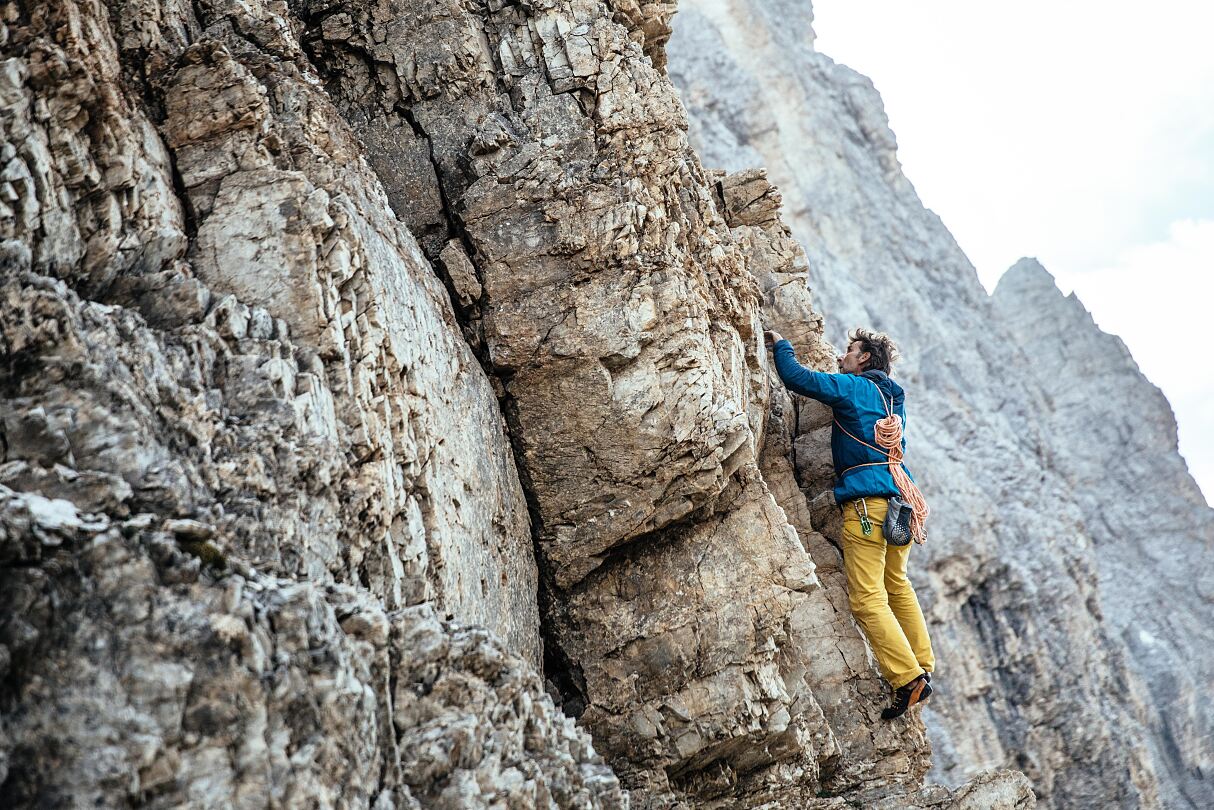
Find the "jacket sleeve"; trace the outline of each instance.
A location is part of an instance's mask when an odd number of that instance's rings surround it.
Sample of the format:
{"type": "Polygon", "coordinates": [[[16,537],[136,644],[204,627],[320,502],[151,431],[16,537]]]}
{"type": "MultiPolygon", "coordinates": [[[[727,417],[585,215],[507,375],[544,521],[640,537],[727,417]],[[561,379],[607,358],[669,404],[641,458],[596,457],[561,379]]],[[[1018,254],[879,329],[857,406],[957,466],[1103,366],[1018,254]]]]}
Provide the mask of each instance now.
{"type": "Polygon", "coordinates": [[[854,392],[855,379],[853,375],[841,374],[831,374],[812,371],[797,362],[791,343],[787,340],[782,340],[776,343],[773,350],[777,372],[785,385],[792,391],[816,399],[834,407],[850,400],[854,392]]]}

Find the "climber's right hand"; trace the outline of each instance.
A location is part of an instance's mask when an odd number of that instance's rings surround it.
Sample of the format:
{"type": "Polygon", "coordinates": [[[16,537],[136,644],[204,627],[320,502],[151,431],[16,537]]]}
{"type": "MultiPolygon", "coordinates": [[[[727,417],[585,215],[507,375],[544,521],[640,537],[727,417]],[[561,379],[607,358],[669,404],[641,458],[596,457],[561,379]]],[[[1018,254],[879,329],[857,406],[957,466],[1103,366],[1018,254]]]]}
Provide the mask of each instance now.
{"type": "Polygon", "coordinates": [[[765,346],[772,347],[776,343],[784,339],[779,333],[772,330],[765,330],[764,333],[765,346]]]}

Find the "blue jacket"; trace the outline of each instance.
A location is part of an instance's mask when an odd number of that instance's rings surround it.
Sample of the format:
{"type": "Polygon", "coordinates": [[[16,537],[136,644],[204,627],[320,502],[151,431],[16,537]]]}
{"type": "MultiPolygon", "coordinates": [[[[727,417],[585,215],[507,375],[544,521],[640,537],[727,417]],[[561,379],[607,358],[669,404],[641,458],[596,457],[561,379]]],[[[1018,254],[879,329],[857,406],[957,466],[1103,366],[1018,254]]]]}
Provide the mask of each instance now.
{"type": "Polygon", "coordinates": [[[798,364],[790,341],[782,340],[774,345],[775,365],[780,378],[790,390],[823,402],[833,409],[835,421],[832,427],[831,448],[836,477],[835,496],[838,503],[864,496],[890,497],[899,494],[887,465],[854,467],[860,464],[885,461],[886,457],[880,451],[866,447],[840,431],[839,424],[854,436],[876,447],[875,424],[888,414],[882,398],[888,403],[892,397],[894,413],[902,417],[904,430],[902,446],[905,452],[905,427],[904,390],[884,372],[874,370],[858,375],[815,372],[798,364]]]}

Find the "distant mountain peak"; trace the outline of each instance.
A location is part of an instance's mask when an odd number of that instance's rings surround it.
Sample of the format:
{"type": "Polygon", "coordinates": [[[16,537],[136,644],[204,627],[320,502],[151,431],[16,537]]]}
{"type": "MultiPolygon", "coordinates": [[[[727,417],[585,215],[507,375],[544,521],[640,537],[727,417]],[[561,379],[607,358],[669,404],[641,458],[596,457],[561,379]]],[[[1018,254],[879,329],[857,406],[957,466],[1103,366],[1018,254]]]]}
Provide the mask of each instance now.
{"type": "Polygon", "coordinates": [[[1021,293],[1031,290],[1052,290],[1062,295],[1056,284],[1055,277],[1034,257],[1022,257],[1007,270],[1000,279],[996,287],[995,296],[999,295],[1001,290],[1014,290],[1021,293]]]}

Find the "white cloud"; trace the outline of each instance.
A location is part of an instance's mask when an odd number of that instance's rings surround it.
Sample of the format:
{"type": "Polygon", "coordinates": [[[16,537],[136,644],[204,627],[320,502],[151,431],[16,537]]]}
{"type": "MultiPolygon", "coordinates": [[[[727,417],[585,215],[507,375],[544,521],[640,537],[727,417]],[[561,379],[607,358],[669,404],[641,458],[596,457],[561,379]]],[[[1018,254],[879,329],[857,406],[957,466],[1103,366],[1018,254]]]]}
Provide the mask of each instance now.
{"type": "Polygon", "coordinates": [[[884,98],[905,170],[926,204],[939,214],[970,257],[988,290],[1019,256],[1037,256],[1065,288],[1073,287],[1103,329],[1121,336],[1148,377],[1165,391],[1178,417],[1182,452],[1210,501],[1214,495],[1214,371],[1169,355],[1166,342],[1180,334],[1205,346],[1204,326],[1214,303],[1214,219],[1214,49],[1208,43],[1214,27],[1214,3],[1167,0],[1146,4],[1124,0],[1024,0],[1015,4],[974,3],[970,0],[814,0],[817,49],[871,77],[884,98]]]}
{"type": "Polygon", "coordinates": [[[906,170],[926,203],[943,217],[989,287],[1020,255],[1037,255],[1049,269],[1092,269],[1109,263],[1125,245],[1162,238],[1170,221],[1214,214],[1214,48],[1209,47],[1209,32],[1214,30],[1214,4],[1164,0],[1149,4],[1087,0],[1027,0],[1014,4],[975,3],[970,0],[815,0],[819,50],[873,78],[884,98],[906,170]]]}

